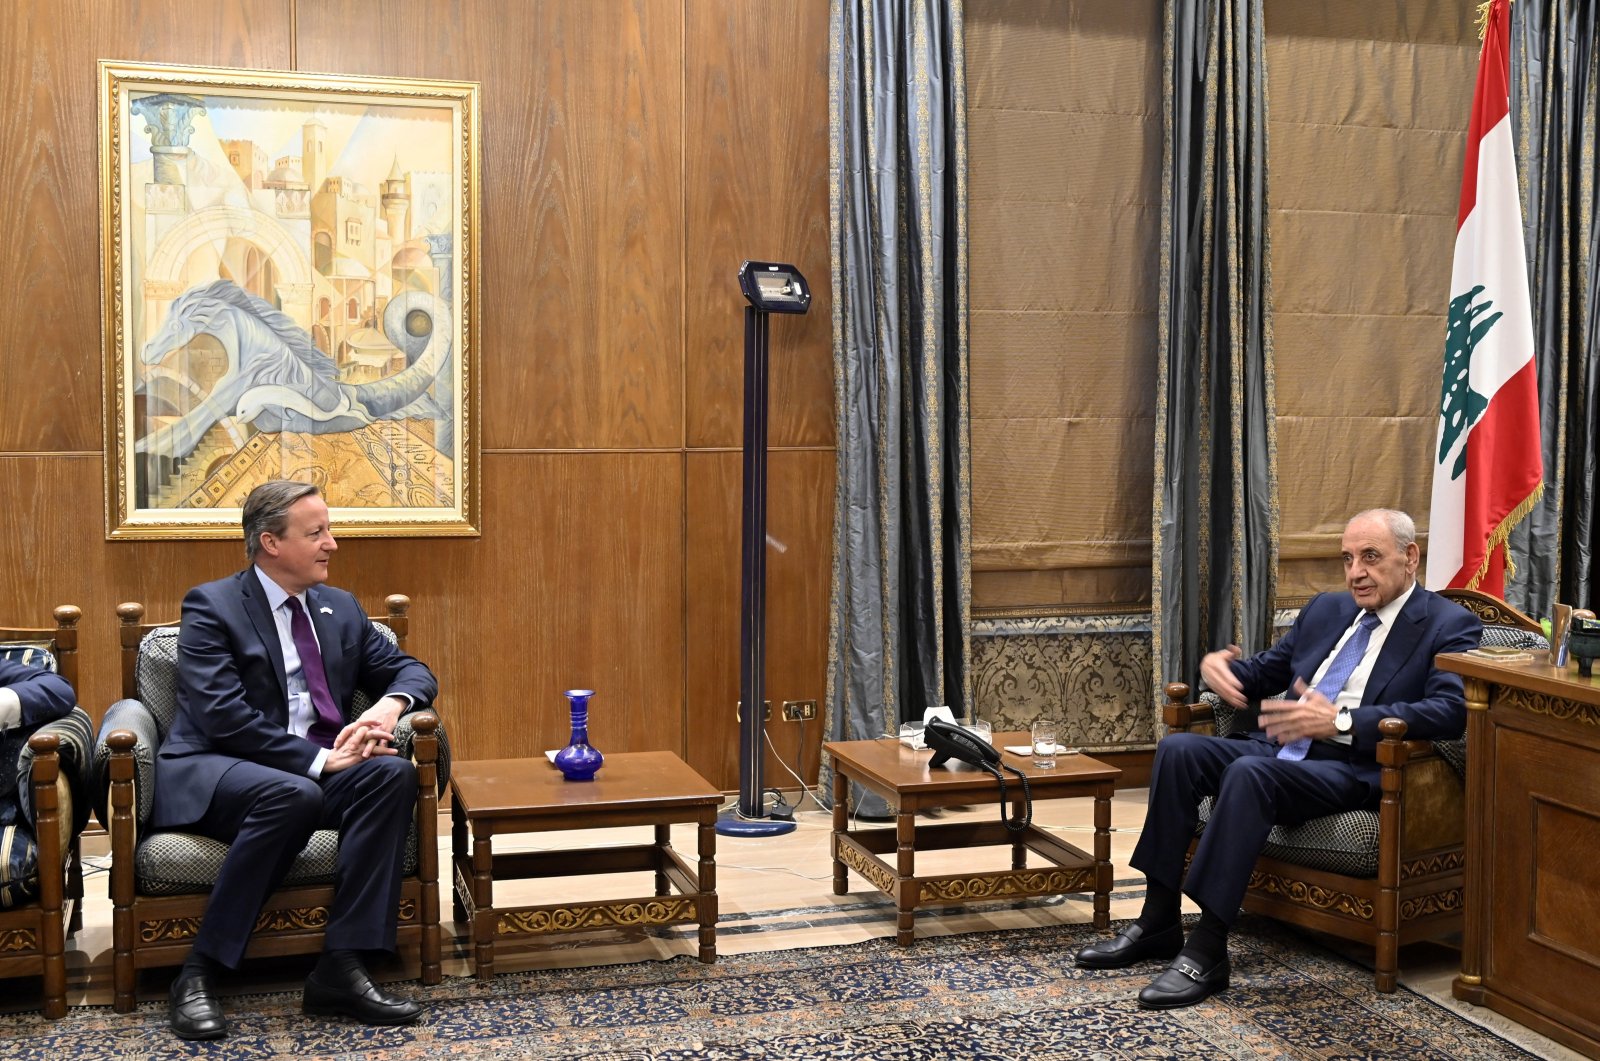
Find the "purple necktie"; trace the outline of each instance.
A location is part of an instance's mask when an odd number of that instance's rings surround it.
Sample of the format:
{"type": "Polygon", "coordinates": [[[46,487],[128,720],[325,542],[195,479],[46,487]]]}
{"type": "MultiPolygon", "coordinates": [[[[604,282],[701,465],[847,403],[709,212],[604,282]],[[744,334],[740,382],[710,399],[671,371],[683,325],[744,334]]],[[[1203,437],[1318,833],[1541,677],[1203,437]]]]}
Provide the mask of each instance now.
{"type": "Polygon", "coordinates": [[[306,734],[307,739],[325,748],[331,748],[344,724],[327,684],[321,653],[308,617],[297,597],[291,596],[285,601],[291,616],[291,635],[300,658],[302,671],[317,717],[306,734]]]}
{"type": "MultiPolygon", "coordinates": [[[[1335,699],[1364,657],[1372,632],[1381,622],[1375,613],[1367,612],[1362,616],[1359,626],[1335,655],[1322,679],[1314,688],[1330,701],[1335,699]]],[[[1311,738],[1301,738],[1279,748],[1277,758],[1289,760],[1301,760],[1305,758],[1311,744],[1311,738]]]]}

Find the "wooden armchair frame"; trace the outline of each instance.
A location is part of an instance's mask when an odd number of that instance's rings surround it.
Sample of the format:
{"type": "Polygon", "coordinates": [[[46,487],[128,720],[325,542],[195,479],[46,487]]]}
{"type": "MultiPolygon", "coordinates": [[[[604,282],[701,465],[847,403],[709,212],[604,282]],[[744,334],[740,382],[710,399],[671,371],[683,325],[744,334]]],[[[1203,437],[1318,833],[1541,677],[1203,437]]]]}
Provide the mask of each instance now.
{"type": "MultiPolygon", "coordinates": [[[[109,748],[109,807],[112,867],[114,1009],[122,1013],[134,1008],[138,969],[181,963],[190,951],[210,894],[147,895],[138,893],[135,872],[137,825],[135,781],[135,733],[117,729],[104,738],[109,748]]],[[[416,871],[402,880],[396,948],[420,947],[422,982],[435,985],[442,979],[438,879],[438,720],[427,712],[406,716],[415,731],[413,755],[418,777],[416,820],[418,849],[416,871]]],[[[283,886],[268,897],[253,932],[245,958],[314,953],[322,949],[324,924],[335,894],[332,883],[283,886]]],[[[144,623],[144,607],[137,603],[118,605],[121,635],[123,696],[134,699],[140,646],[148,632],[177,623],[144,623]]],[[[371,618],[391,628],[403,650],[408,632],[410,598],[397,594],[386,597],[386,614],[371,618]]]]}
{"type": "MultiPolygon", "coordinates": [[[[65,939],[81,928],[83,884],[79,839],[75,832],[64,850],[61,835],[62,816],[74,813],[69,799],[64,807],[57,781],[61,777],[60,738],[51,732],[38,732],[28,742],[35,756],[30,774],[39,872],[39,898],[0,913],[0,978],[37,975],[42,978],[43,1012],[48,1019],[59,1019],[67,1013],[65,939]]],[[[56,659],[57,672],[77,690],[78,628],[82,612],[77,606],[65,605],[53,609],[54,628],[0,627],[0,643],[35,642],[46,644],[56,659]]]]}
{"type": "MultiPolygon", "coordinates": [[[[1376,877],[1360,877],[1309,867],[1263,854],[1253,867],[1243,908],[1302,927],[1373,945],[1376,951],[1375,980],[1378,991],[1393,992],[1397,979],[1399,946],[1461,930],[1462,922],[1465,815],[1464,780],[1428,740],[1405,740],[1406,724],[1398,718],[1380,721],[1381,740],[1376,750],[1381,786],[1376,877]]],[[[1477,614],[1486,624],[1543,634],[1538,622],[1496,598],[1472,590],[1446,590],[1441,593],[1477,614]]],[[[1191,689],[1184,683],[1166,685],[1167,702],[1162,715],[1170,733],[1204,729],[1215,724],[1210,703],[1187,704],[1191,689]]]]}

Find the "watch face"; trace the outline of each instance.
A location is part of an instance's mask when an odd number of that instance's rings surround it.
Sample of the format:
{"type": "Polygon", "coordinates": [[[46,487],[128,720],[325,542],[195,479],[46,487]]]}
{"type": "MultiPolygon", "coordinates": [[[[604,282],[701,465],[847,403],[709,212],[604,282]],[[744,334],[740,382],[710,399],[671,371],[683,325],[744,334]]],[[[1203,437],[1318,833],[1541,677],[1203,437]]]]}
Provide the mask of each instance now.
{"type": "Polygon", "coordinates": [[[1335,718],[1335,727],[1338,732],[1342,733],[1349,732],[1352,726],[1352,717],[1348,709],[1341,708],[1335,718]]]}

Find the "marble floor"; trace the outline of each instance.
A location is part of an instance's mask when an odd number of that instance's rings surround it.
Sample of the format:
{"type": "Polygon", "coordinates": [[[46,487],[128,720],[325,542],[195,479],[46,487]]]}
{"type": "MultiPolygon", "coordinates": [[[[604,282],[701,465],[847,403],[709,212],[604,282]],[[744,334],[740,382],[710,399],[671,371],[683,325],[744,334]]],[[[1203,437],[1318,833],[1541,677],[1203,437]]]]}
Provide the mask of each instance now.
{"type": "MultiPolygon", "coordinates": [[[[796,813],[797,829],[786,835],[756,839],[719,836],[716,859],[719,906],[718,952],[728,954],[847,944],[895,934],[893,904],[852,873],[849,895],[833,895],[829,843],[832,817],[807,796],[796,813]]],[[[696,954],[697,935],[692,925],[668,932],[601,932],[563,937],[551,942],[497,947],[496,971],[635,962],[696,954]]],[[[105,836],[85,837],[86,895],[84,929],[69,941],[69,1003],[75,1006],[111,1004],[111,911],[107,891],[105,836]]],[[[1487,1009],[1460,1004],[1449,995],[1458,955],[1446,945],[1423,944],[1401,950],[1401,983],[1547,1058],[1576,1060],[1581,1056],[1487,1009]]],[[[1090,897],[1070,896],[1019,903],[977,904],[918,913],[918,938],[934,935],[1091,921],[1090,897]]],[[[1116,885],[1110,907],[1113,920],[1137,916],[1144,880],[1127,865],[1145,814],[1145,790],[1131,789],[1117,794],[1112,806],[1112,855],[1116,885]]],[[[648,874],[623,874],[496,884],[496,904],[615,898],[649,892],[648,874]]],[[[495,852],[649,841],[649,828],[497,837],[495,852]]],[[[1035,821],[1084,849],[1092,847],[1092,803],[1068,798],[1035,804],[1035,821]]],[[[252,963],[223,988],[231,995],[299,986],[310,958],[252,963]]],[[[447,887],[442,888],[445,976],[471,975],[470,952],[462,926],[454,922],[447,887]]],[[[996,849],[977,852],[935,852],[918,855],[918,871],[972,869],[972,859],[993,857],[992,867],[1004,867],[1009,853],[996,849]]],[[[8,981],[0,1013],[38,1007],[36,987],[21,979],[8,981]]],[[[143,972],[138,986],[141,1000],[163,999],[170,971],[143,972]]],[[[673,827],[673,846],[689,856],[697,849],[693,827],[673,827]]],[[[385,979],[416,977],[415,957],[378,971],[385,979]]],[[[940,812],[944,819],[974,818],[996,813],[990,807],[940,812]]],[[[1371,959],[1335,940],[1322,939],[1365,963],[1371,959]]],[[[448,848],[448,817],[441,827],[442,847],[448,848]]]]}

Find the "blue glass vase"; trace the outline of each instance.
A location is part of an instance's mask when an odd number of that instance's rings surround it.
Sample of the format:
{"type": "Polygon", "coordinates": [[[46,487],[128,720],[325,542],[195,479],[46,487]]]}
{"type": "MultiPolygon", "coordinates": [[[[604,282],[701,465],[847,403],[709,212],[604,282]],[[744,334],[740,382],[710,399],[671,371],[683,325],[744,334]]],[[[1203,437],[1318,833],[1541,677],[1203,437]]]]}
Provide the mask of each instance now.
{"type": "Polygon", "coordinates": [[[554,762],[567,781],[591,781],[604,761],[602,753],[589,744],[588,729],[588,702],[594,690],[568,690],[563,694],[569,699],[571,726],[571,733],[568,745],[557,753],[554,762]]]}

